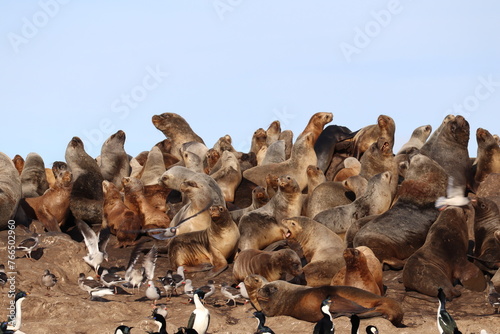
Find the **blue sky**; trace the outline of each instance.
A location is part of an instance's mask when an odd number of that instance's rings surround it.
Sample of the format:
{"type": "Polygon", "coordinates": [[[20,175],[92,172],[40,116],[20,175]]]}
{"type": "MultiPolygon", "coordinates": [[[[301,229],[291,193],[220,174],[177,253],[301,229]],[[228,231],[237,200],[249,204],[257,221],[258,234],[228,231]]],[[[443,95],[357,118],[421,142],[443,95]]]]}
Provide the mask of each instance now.
{"type": "Polygon", "coordinates": [[[125,149],[132,157],[165,138],[151,123],[151,116],[165,112],[174,112],[183,116],[210,148],[222,135],[230,134],[236,149],[247,152],[253,132],[277,119],[297,136],[315,112],[333,112],[333,124],[347,126],[353,131],[375,122],[378,114],[390,115],[396,122],[396,149],[406,141],[415,127],[430,124],[435,130],[447,113],[464,115],[471,125],[470,155],[475,157],[477,150],[475,131],[479,126],[500,134],[498,118],[500,102],[500,1],[368,1],[364,0],[326,1],[201,0],[197,1],[77,1],[59,0],[21,1],[0,1],[0,108],[3,118],[0,134],[0,150],[11,157],[37,151],[49,167],[55,160],[63,160],[67,144],[73,136],[82,137],[89,155],[97,156],[105,139],[121,128],[127,135],[125,149]]]}

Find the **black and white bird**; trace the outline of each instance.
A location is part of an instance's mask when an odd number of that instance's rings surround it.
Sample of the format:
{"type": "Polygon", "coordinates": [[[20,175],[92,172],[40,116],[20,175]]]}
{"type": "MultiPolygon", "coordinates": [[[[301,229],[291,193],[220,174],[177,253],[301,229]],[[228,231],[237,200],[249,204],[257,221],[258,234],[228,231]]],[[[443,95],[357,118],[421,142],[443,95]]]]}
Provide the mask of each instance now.
{"type": "Polygon", "coordinates": [[[83,235],[85,244],[87,249],[87,255],[83,256],[84,261],[88,264],[94,269],[97,275],[100,266],[104,260],[108,261],[108,255],[106,252],[106,247],[109,240],[110,234],[109,226],[100,230],[97,234],[93,231],[91,227],[82,220],[76,220],[76,224],[82,235],[83,235]]]}
{"type": "Polygon", "coordinates": [[[113,287],[116,294],[116,285],[127,282],[126,281],[126,280],[115,273],[110,273],[107,269],[103,269],[100,276],[100,281],[104,286],[109,288],[113,287]]]}
{"type": "Polygon", "coordinates": [[[191,279],[185,279],[184,288],[184,295],[185,293],[188,297],[193,298],[194,292],[196,289],[193,288],[192,281],[191,279]]]}
{"type": "Polygon", "coordinates": [[[44,286],[49,290],[57,283],[57,279],[56,276],[47,269],[45,269],[43,274],[41,278],[41,282],[43,286],[44,286]]]}
{"type": "Polygon", "coordinates": [[[89,291],[90,299],[90,300],[95,301],[95,300],[106,301],[100,298],[107,295],[113,295],[114,293],[114,289],[101,286],[102,287],[98,287],[89,291]]]}
{"type": "Polygon", "coordinates": [[[323,318],[318,321],[315,326],[313,330],[313,334],[327,334],[334,333],[335,331],[335,327],[332,320],[332,316],[329,310],[332,302],[330,296],[327,297],[327,298],[322,301],[320,308],[322,315],[323,313],[323,318]]]}
{"type": "Polygon", "coordinates": [[[202,286],[198,288],[197,289],[197,290],[201,290],[204,294],[204,296],[202,299],[206,300],[206,298],[207,298],[214,294],[216,289],[215,284],[216,283],[212,280],[208,280],[207,283],[207,285],[202,286]]]}
{"type": "Polygon", "coordinates": [[[437,312],[437,326],[440,334],[461,334],[454,319],[452,317],[446,310],[446,297],[444,292],[442,288],[438,288],[438,298],[439,304],[437,312]]]}
{"type": "Polygon", "coordinates": [[[25,256],[28,258],[32,259],[31,254],[32,251],[38,246],[39,242],[38,234],[36,233],[32,236],[27,238],[21,241],[18,245],[16,249],[17,250],[26,252],[25,256]]]}
{"type": "Polygon", "coordinates": [[[167,307],[167,305],[165,304],[157,304],[153,306],[152,316],[154,316],[156,314],[160,314],[166,319],[168,314],[167,307]]]}
{"type": "Polygon", "coordinates": [[[221,284],[221,292],[224,297],[228,298],[226,304],[229,303],[229,300],[232,300],[235,307],[237,306],[236,301],[237,298],[242,298],[241,294],[239,290],[231,286],[226,282],[225,282],[221,284]]]}
{"type": "Polygon", "coordinates": [[[172,281],[174,293],[177,295],[179,295],[178,290],[184,283],[185,279],[185,271],[184,266],[179,266],[177,269],[176,273],[171,274],[172,281]]]}
{"type": "Polygon", "coordinates": [[[253,312],[254,317],[258,320],[258,326],[256,331],[255,334],[274,334],[274,331],[270,328],[266,326],[265,325],[265,321],[266,319],[264,313],[261,311],[255,311],[257,312],[253,312]]]}
{"type": "Polygon", "coordinates": [[[248,300],[249,300],[249,296],[245,285],[244,282],[239,282],[239,284],[235,287],[240,289],[240,293],[242,297],[248,300]]]}
{"type": "MultiPolygon", "coordinates": [[[[351,334],[359,334],[360,317],[355,314],[354,314],[350,316],[351,328],[351,334]]],[[[369,334],[377,334],[379,333],[377,327],[372,325],[370,325],[366,327],[366,333],[369,334]]]]}
{"type": "Polygon", "coordinates": [[[5,268],[4,264],[0,264],[0,286],[3,290],[3,288],[7,282],[8,277],[7,276],[6,271],[5,273],[5,268]]]}
{"type": "Polygon", "coordinates": [[[153,280],[157,256],[157,249],[155,244],[150,250],[144,257],[142,263],[142,267],[136,269],[135,266],[141,253],[143,245],[139,244],[133,249],[125,274],[125,279],[128,283],[126,284],[134,289],[136,287],[140,288],[140,287],[144,282],[149,280],[153,280]]]}
{"type": "Polygon", "coordinates": [[[159,288],[154,285],[154,281],[152,280],[148,280],[148,286],[145,292],[146,297],[151,300],[153,300],[154,305],[156,305],[157,300],[159,300],[161,296],[161,292],[159,288]]]}
{"type": "Polygon", "coordinates": [[[21,305],[24,300],[25,300],[29,293],[23,291],[19,291],[15,296],[14,300],[15,302],[15,315],[13,319],[11,320],[7,326],[7,331],[12,331],[15,333],[20,333],[20,331],[19,330],[22,324],[22,310],[21,305]],[[11,325],[9,324],[13,324],[13,326],[11,325]]]}
{"type": "Polygon", "coordinates": [[[488,280],[487,300],[494,309],[494,313],[497,314],[499,313],[500,301],[500,293],[497,292],[493,283],[491,280],[488,280]]]}
{"type": "Polygon", "coordinates": [[[103,287],[103,286],[100,282],[89,276],[90,277],[85,277],[85,273],[81,273],[79,274],[78,283],[79,287],[84,291],[88,293],[92,290],[98,288],[103,287]]]}
{"type": "Polygon", "coordinates": [[[372,325],[370,325],[366,327],[366,333],[369,334],[378,334],[379,332],[377,327],[372,325]]]}
{"type": "Polygon", "coordinates": [[[159,325],[158,326],[158,331],[156,332],[148,332],[146,333],[153,334],[167,334],[166,327],[166,321],[164,317],[160,314],[156,314],[151,317],[155,320],[155,324],[159,325]]]}
{"type": "Polygon", "coordinates": [[[115,330],[114,334],[129,334],[131,333],[131,329],[135,327],[131,327],[124,325],[119,325],[115,330]]]}
{"type": "Polygon", "coordinates": [[[194,329],[199,334],[205,334],[209,326],[210,322],[210,314],[209,310],[205,307],[201,301],[205,297],[205,293],[200,290],[195,290],[193,298],[196,309],[192,312],[188,322],[187,329],[194,329]]]}
{"type": "Polygon", "coordinates": [[[470,200],[469,198],[464,196],[465,191],[464,186],[460,186],[455,185],[454,178],[449,175],[447,188],[446,193],[446,197],[439,197],[436,201],[434,206],[440,210],[444,210],[447,206],[464,206],[469,204],[470,200]]]}

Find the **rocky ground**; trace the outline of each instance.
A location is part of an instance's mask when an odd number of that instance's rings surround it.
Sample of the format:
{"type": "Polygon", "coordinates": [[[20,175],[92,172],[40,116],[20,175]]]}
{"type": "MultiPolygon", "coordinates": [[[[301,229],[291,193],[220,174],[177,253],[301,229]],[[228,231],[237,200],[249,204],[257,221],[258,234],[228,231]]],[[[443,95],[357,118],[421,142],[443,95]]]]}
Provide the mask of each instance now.
{"type": "MultiPolygon", "coordinates": [[[[134,293],[129,289],[120,289],[118,294],[105,297],[107,301],[91,301],[86,293],[77,286],[77,279],[80,272],[90,275],[95,274],[82,259],[86,252],[83,242],[77,242],[66,234],[42,234],[39,248],[33,254],[33,260],[24,257],[23,252],[18,252],[15,261],[17,273],[15,284],[16,288],[31,293],[22,304],[22,331],[28,334],[51,334],[55,333],[88,334],[92,333],[111,334],[118,325],[123,324],[134,327],[131,333],[143,333],[148,330],[156,330],[153,320],[148,319],[152,309],[152,302],[145,298],[145,286],[134,293]],[[39,283],[44,269],[49,269],[60,279],[55,287],[49,291],[39,283]]],[[[380,318],[362,319],[361,329],[370,324],[377,326],[380,333],[437,333],[436,320],[437,301],[415,293],[406,293],[401,282],[401,272],[385,271],[384,282],[387,287],[387,296],[399,300],[405,311],[404,324],[408,327],[396,328],[387,320],[380,318]]],[[[211,313],[211,322],[208,333],[254,333],[257,322],[252,316],[253,308],[249,303],[238,302],[236,306],[226,305],[218,286],[225,281],[233,284],[231,267],[214,279],[219,290],[207,300],[206,304],[211,313]]],[[[462,333],[479,333],[482,328],[489,333],[500,333],[500,314],[495,314],[485,298],[487,292],[477,293],[463,289],[462,296],[448,303],[447,308],[455,319],[462,333]]],[[[167,333],[175,333],[178,327],[186,325],[194,305],[189,303],[186,296],[175,296],[168,300],[163,296],[158,303],[166,303],[168,308],[167,333]]],[[[273,329],[275,333],[312,333],[314,324],[288,317],[287,316],[268,318],[266,324],[273,329]]],[[[120,249],[115,247],[116,239],[112,236],[108,246],[109,261],[102,266],[123,269],[127,264],[131,248],[120,249]]],[[[169,267],[167,256],[161,253],[161,243],[159,243],[160,253],[157,261],[156,276],[163,276],[169,267]]],[[[9,302],[7,285],[1,291],[0,319],[6,319],[9,302]]],[[[7,231],[1,231],[0,236],[0,263],[7,263],[7,231]]],[[[335,320],[336,333],[350,333],[350,323],[348,318],[342,317],[335,320]]],[[[203,273],[187,273],[187,278],[192,278],[194,286],[206,285],[207,279],[203,273]]],[[[26,236],[26,231],[16,228],[16,244],[26,236]]],[[[151,246],[153,241],[149,240],[145,246],[151,246]]]]}

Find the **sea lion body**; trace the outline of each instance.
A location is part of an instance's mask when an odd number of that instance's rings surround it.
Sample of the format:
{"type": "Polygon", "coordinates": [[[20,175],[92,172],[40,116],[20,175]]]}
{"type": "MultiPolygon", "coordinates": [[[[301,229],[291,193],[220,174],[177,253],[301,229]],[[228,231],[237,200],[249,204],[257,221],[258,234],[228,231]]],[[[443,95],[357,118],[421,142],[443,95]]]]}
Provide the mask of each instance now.
{"type": "Polygon", "coordinates": [[[239,223],[240,218],[245,214],[249,212],[257,209],[263,206],[269,202],[269,197],[265,189],[260,186],[256,186],[252,191],[252,201],[251,205],[242,209],[238,209],[236,210],[230,211],[231,216],[236,223],[239,223]]]}
{"type": "Polygon", "coordinates": [[[334,178],[333,181],[336,181],[341,182],[352,176],[359,175],[359,174],[361,170],[361,164],[356,158],[352,157],[348,157],[343,161],[344,167],[344,168],[340,170],[336,173],[334,178]]]}
{"type": "Polygon", "coordinates": [[[416,128],[413,132],[409,140],[404,144],[401,147],[397,154],[404,154],[413,149],[413,148],[420,149],[424,145],[426,141],[429,137],[432,131],[431,125],[425,125],[416,128]]]}
{"type": "Polygon", "coordinates": [[[129,162],[129,158],[124,149],[124,145],[126,137],[125,132],[119,130],[108,138],[103,144],[101,150],[99,167],[104,180],[110,181],[120,190],[122,186],[121,179],[130,175],[131,168],[129,162]]]}
{"type": "Polygon", "coordinates": [[[486,129],[478,128],[476,132],[478,147],[475,169],[474,179],[474,183],[477,187],[481,182],[485,180],[488,175],[492,173],[500,173],[500,147],[495,139],[486,129]]]}
{"type": "Polygon", "coordinates": [[[5,230],[8,226],[8,221],[13,218],[16,213],[17,207],[22,195],[21,179],[18,171],[15,166],[13,161],[7,155],[0,151],[0,170],[2,171],[0,174],[0,230],[5,230]]]}
{"type": "Polygon", "coordinates": [[[339,142],[354,137],[355,133],[354,133],[346,127],[335,125],[329,125],[323,129],[316,142],[314,148],[318,159],[317,166],[326,174],[327,171],[335,151],[335,145],[339,142]]]}
{"type": "Polygon", "coordinates": [[[258,274],[270,281],[285,279],[285,274],[288,274],[294,277],[302,273],[302,269],[301,260],[295,251],[291,249],[282,249],[275,251],[267,251],[252,249],[247,249],[239,252],[234,262],[233,269],[233,273],[234,279],[238,282],[243,281],[249,274],[258,274]]]}
{"type": "Polygon", "coordinates": [[[33,197],[37,197],[42,195],[49,187],[49,185],[46,178],[44,161],[40,155],[32,152],[27,155],[25,162],[20,177],[21,177],[22,191],[22,197],[26,198],[33,197]]]}
{"type": "Polygon", "coordinates": [[[410,290],[415,290],[423,294],[434,297],[438,288],[442,288],[448,300],[452,300],[455,297],[460,296],[460,291],[453,286],[458,278],[463,283],[470,280],[475,280],[480,287],[477,291],[483,291],[486,287],[482,272],[472,263],[467,260],[468,236],[466,217],[463,209],[459,207],[449,207],[441,212],[437,220],[430,228],[424,245],[408,258],[403,270],[403,285],[410,290]]]}
{"type": "Polygon", "coordinates": [[[475,210],[474,221],[474,233],[475,243],[474,256],[480,261],[474,261],[490,270],[497,270],[500,266],[500,215],[498,207],[493,201],[487,198],[478,198],[473,204],[475,210]]]}
{"type": "Polygon", "coordinates": [[[377,120],[377,124],[370,125],[358,130],[353,138],[354,145],[353,156],[359,160],[360,158],[367,149],[381,137],[385,137],[388,142],[391,152],[394,144],[395,122],[391,117],[384,115],[380,115],[377,120]]]}
{"type": "Polygon", "coordinates": [[[163,155],[158,146],[154,146],[148,154],[147,159],[140,173],[139,172],[138,178],[142,181],[145,186],[147,185],[158,184],[158,179],[162,176],[166,169],[164,164],[163,155]]]}
{"type": "Polygon", "coordinates": [[[322,211],[342,205],[350,204],[355,198],[343,185],[341,182],[329,181],[325,181],[317,186],[309,196],[306,212],[306,216],[313,218],[315,216],[322,211]]]}
{"type": "Polygon", "coordinates": [[[218,184],[224,196],[225,201],[230,202],[234,202],[235,192],[237,188],[240,184],[242,179],[242,173],[239,162],[236,157],[232,152],[228,151],[224,151],[221,156],[221,157],[212,169],[210,175],[218,184]]]}

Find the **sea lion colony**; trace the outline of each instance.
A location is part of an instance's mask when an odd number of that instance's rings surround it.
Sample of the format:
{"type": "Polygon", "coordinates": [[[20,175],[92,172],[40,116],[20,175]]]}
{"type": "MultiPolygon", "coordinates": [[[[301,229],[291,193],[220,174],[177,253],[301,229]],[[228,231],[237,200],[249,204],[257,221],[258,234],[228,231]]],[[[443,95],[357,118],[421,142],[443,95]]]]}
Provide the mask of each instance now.
{"type": "MultiPolygon", "coordinates": [[[[354,131],[334,125],[325,126],[334,119],[331,113],[315,113],[293,143],[291,130],[282,131],[278,120],[254,132],[250,152],[236,152],[227,134],[209,149],[181,115],[166,113],[152,117],[152,124],[166,135],[167,139],[135,157],[128,156],[123,149],[126,134],[120,130],[104,142],[100,157],[92,158],[85,151],[82,142],[77,136],[70,140],[65,155],[66,162],[54,162],[51,169],[46,169],[41,156],[31,152],[25,162],[18,156],[11,158],[1,153],[0,191],[0,229],[5,230],[9,219],[40,233],[71,233],[79,219],[96,229],[109,228],[120,247],[134,247],[140,240],[154,238],[158,247],[166,248],[172,269],[182,266],[191,272],[206,271],[208,276],[217,276],[236,260],[239,264],[238,280],[242,281],[252,268],[263,267],[263,263],[249,263],[255,254],[271,259],[273,252],[293,252],[303,260],[287,271],[275,263],[272,277],[290,281],[297,286],[329,287],[329,283],[352,282],[351,286],[362,287],[368,281],[375,293],[335,290],[345,298],[356,295],[341,312],[332,303],[331,312],[335,316],[359,313],[367,317],[384,316],[398,326],[405,322],[399,301],[389,301],[389,309],[376,313],[362,300],[381,301],[386,293],[381,285],[380,268],[404,271],[403,285],[414,293],[436,297],[438,288],[445,288],[449,300],[461,294],[454,286],[475,279],[470,289],[481,292],[486,288],[485,281],[495,274],[500,263],[500,227],[498,186],[481,198],[475,191],[485,187],[500,170],[500,150],[494,137],[485,129],[477,129],[478,159],[468,158],[469,124],[462,116],[448,115],[432,136],[430,125],[419,126],[397,155],[393,153],[395,125],[392,117],[380,115],[376,123],[354,131]],[[452,228],[450,246],[431,241],[452,228]],[[454,205],[450,187],[469,203],[465,205],[454,205]],[[365,256],[357,248],[372,256],[370,268],[377,268],[375,281],[367,266],[365,256]],[[438,197],[450,200],[447,207],[435,208],[438,197]],[[365,185],[354,190],[348,184],[358,184],[361,177],[365,185]],[[412,270],[431,277],[416,277],[412,270]],[[247,257],[238,260],[239,251],[247,257]]],[[[320,313],[321,297],[293,306],[294,310],[273,311],[270,316],[285,314],[310,322],[320,313]],[[312,317],[301,318],[301,314],[316,314],[312,317]]],[[[273,304],[274,288],[264,280],[253,294],[252,304],[262,303],[273,304]]],[[[286,294],[274,303],[288,304],[286,294]]]]}

